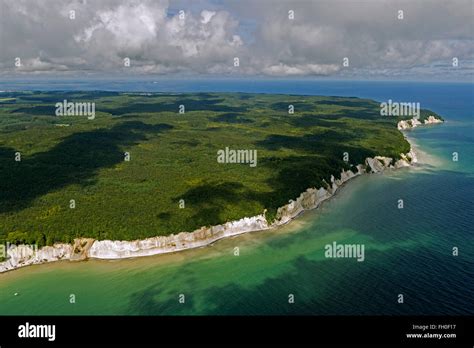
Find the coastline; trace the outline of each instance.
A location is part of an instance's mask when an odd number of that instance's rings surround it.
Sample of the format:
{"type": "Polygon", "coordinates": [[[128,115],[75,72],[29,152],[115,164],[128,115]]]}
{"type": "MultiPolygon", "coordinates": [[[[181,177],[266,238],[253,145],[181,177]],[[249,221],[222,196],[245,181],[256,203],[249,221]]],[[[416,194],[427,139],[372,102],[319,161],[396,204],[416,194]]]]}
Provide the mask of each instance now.
{"type": "MultiPolygon", "coordinates": [[[[90,238],[76,239],[73,244],[66,244],[62,243],[44,247],[37,251],[26,245],[20,245],[9,252],[10,259],[0,263],[0,273],[14,270],[26,266],[63,260],[78,261],[90,258],[107,260],[141,257],[176,252],[210,245],[221,239],[249,232],[255,232],[273,229],[291,222],[305,211],[316,209],[325,201],[333,196],[340,187],[353,178],[366,173],[367,168],[370,173],[378,173],[390,169],[396,169],[410,166],[417,161],[417,155],[412,145],[410,151],[406,154],[401,154],[401,159],[392,165],[392,158],[379,156],[365,158],[364,164],[357,164],[357,172],[341,170],[340,180],[331,175],[331,183],[319,188],[309,188],[298,196],[299,197],[278,209],[275,220],[270,223],[265,216],[265,212],[257,216],[249,217],[219,225],[208,227],[202,227],[192,232],[182,232],[166,236],[153,237],[142,240],[128,241],[95,240],[90,238]]],[[[402,131],[422,125],[418,120],[399,121],[397,128],[402,131]]],[[[430,116],[423,124],[442,123],[442,121],[430,116]]],[[[410,141],[404,133],[406,140],[410,141]]]]}

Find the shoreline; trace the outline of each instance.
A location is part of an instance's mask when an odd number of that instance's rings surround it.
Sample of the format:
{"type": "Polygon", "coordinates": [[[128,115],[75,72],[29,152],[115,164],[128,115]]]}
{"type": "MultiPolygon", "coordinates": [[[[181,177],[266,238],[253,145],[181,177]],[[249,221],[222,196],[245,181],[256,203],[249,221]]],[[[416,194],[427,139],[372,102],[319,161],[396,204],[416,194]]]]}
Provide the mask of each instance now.
{"type": "Polygon", "coordinates": [[[36,250],[26,245],[20,245],[9,252],[10,259],[0,263],[0,273],[8,272],[20,268],[37,264],[42,264],[64,260],[75,261],[80,261],[88,259],[113,260],[150,256],[171,253],[208,246],[222,239],[246,233],[271,230],[288,224],[306,211],[316,209],[325,201],[334,196],[339,188],[352,179],[366,173],[367,168],[372,174],[411,166],[418,161],[414,147],[403,131],[422,125],[444,122],[431,116],[423,124],[412,120],[398,122],[397,127],[403,133],[405,138],[410,144],[410,151],[406,154],[401,154],[401,158],[392,165],[392,158],[380,156],[369,157],[365,159],[364,164],[357,164],[357,172],[341,170],[340,179],[331,176],[330,184],[326,183],[326,187],[310,188],[303,192],[294,200],[290,199],[288,204],[278,208],[275,220],[270,223],[265,216],[265,211],[259,215],[244,218],[219,225],[207,227],[202,227],[192,232],[182,232],[165,236],[153,237],[141,240],[127,241],[95,240],[91,238],[85,238],[75,239],[73,244],[59,243],[36,250]]]}

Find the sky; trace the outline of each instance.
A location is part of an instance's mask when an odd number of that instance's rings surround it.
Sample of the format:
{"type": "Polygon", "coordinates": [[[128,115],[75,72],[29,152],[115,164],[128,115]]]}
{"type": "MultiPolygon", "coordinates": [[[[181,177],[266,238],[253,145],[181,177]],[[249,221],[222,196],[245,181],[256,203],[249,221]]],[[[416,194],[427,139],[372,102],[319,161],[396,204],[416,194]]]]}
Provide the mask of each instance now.
{"type": "Polygon", "coordinates": [[[322,0],[302,1],[271,0],[13,0],[0,0],[0,78],[44,76],[67,77],[107,76],[118,77],[138,76],[195,77],[230,77],[381,79],[472,81],[474,74],[474,0],[420,0],[416,1],[382,0],[322,0]]]}

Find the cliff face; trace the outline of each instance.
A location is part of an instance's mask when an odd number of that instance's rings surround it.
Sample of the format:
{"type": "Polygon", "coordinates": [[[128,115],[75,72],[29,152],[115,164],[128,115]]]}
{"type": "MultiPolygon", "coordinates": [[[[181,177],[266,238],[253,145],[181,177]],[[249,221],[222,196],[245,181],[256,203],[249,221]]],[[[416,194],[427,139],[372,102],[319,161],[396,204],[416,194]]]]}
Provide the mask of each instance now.
{"type": "Polygon", "coordinates": [[[382,172],[387,169],[396,169],[410,166],[418,161],[415,153],[412,148],[408,153],[400,155],[400,159],[394,162],[393,158],[390,157],[376,156],[373,158],[367,158],[365,162],[366,166],[370,171],[372,173],[378,173],[382,172]]]}
{"type": "Polygon", "coordinates": [[[309,188],[304,192],[295,200],[291,200],[287,205],[280,207],[277,211],[276,218],[272,225],[273,226],[277,226],[285,224],[306,210],[310,210],[316,208],[324,201],[333,196],[339,187],[352,178],[363,173],[363,166],[359,165],[356,173],[342,170],[340,179],[336,179],[331,175],[331,184],[327,184],[327,187],[315,188],[309,188]]]}
{"type": "Polygon", "coordinates": [[[219,239],[253,231],[265,230],[270,228],[264,215],[259,215],[253,217],[241,219],[237,221],[228,222],[224,224],[210,227],[203,227],[191,233],[184,232],[174,235],[155,237],[143,240],[131,241],[113,241],[107,240],[95,242],[89,251],[89,257],[104,259],[111,259],[153,255],[172,252],[204,246],[213,243],[219,239]]]}
{"type": "MultiPolygon", "coordinates": [[[[409,166],[417,161],[416,155],[412,149],[406,154],[401,154],[401,158],[395,162],[390,157],[376,156],[372,158],[366,158],[365,163],[357,166],[357,173],[342,170],[340,179],[335,179],[333,175],[325,187],[315,188],[309,188],[298,197],[278,209],[275,220],[269,224],[264,214],[245,218],[220,225],[201,228],[192,232],[184,232],[174,235],[154,237],[143,240],[129,241],[98,241],[88,238],[76,239],[73,244],[57,244],[45,247],[37,251],[28,246],[19,246],[8,251],[8,260],[0,263],[0,273],[24,266],[62,260],[82,260],[88,257],[102,259],[114,259],[153,255],[178,251],[208,245],[222,238],[233,236],[243,233],[265,230],[279,226],[287,223],[306,210],[317,208],[322,202],[333,196],[339,187],[349,180],[364,173],[367,169],[374,174],[390,169],[394,169],[409,166]]],[[[422,124],[416,119],[405,121],[400,121],[397,126],[398,129],[407,129],[416,127],[422,124]]],[[[444,122],[430,115],[423,123],[427,124],[439,123],[444,122]]]]}
{"type": "Polygon", "coordinates": [[[35,251],[31,246],[22,245],[14,247],[8,250],[8,257],[7,261],[0,263],[0,273],[21,267],[30,265],[62,260],[65,259],[70,259],[73,251],[73,246],[69,244],[56,244],[53,246],[47,246],[35,251]]]}
{"type": "MultiPolygon", "coordinates": [[[[405,120],[398,122],[397,127],[400,130],[404,130],[417,127],[418,126],[422,125],[422,123],[418,120],[419,119],[413,118],[409,120],[405,120]]],[[[443,123],[443,121],[437,118],[432,115],[431,115],[426,119],[424,121],[423,125],[432,124],[443,123]]]]}
{"type": "Polygon", "coordinates": [[[86,259],[88,256],[88,252],[94,241],[94,239],[88,238],[83,238],[81,239],[76,239],[73,244],[55,244],[52,246],[47,246],[37,250],[30,246],[26,245],[14,246],[8,250],[8,260],[0,263],[0,273],[29,265],[38,264],[63,260],[78,261],[86,259]]]}

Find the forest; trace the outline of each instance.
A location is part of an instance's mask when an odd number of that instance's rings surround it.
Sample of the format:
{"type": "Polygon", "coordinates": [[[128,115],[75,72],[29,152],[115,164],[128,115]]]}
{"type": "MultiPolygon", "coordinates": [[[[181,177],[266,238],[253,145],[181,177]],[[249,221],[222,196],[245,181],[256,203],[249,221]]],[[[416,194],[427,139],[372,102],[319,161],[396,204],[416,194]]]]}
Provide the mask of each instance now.
{"type": "MultiPolygon", "coordinates": [[[[409,151],[410,146],[395,124],[404,117],[380,116],[380,103],[371,100],[354,98],[234,93],[207,93],[185,94],[96,92],[4,92],[0,94],[0,242],[50,245],[56,242],[69,242],[78,237],[90,237],[98,239],[131,240],[186,231],[264,213],[269,221],[273,220],[277,209],[310,187],[321,187],[343,169],[352,169],[369,156],[381,155],[396,158],[409,151]],[[55,104],[64,102],[94,103],[95,116],[56,116],[55,104]],[[227,148],[258,153],[258,165],[253,166],[243,163],[221,163],[217,154],[227,148]]],[[[421,110],[421,120],[430,115],[440,116],[427,110],[421,110]]]]}

